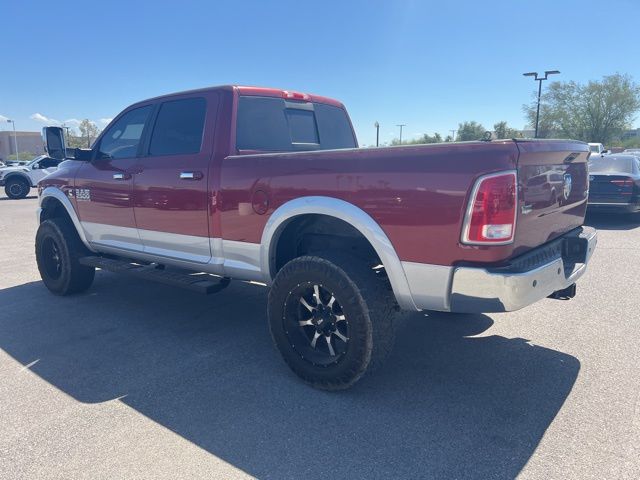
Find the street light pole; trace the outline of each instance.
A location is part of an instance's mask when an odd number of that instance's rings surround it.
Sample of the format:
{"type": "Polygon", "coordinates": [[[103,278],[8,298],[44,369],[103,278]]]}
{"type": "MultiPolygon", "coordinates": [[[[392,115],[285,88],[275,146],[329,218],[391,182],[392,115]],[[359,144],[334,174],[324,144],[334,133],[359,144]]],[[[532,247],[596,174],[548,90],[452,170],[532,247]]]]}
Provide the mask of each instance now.
{"type": "Polygon", "coordinates": [[[537,72],[532,72],[524,73],[523,76],[534,76],[534,81],[538,81],[539,85],[538,89],[536,118],[534,138],[538,138],[539,115],[540,111],[541,95],[542,85],[542,81],[547,80],[549,75],[560,74],[560,71],[556,70],[546,71],[544,77],[539,77],[537,72]]]}
{"type": "Polygon", "coordinates": [[[400,128],[400,131],[399,144],[402,145],[402,137],[403,127],[407,125],[405,124],[397,124],[399,125],[395,125],[400,128]]]}
{"type": "Polygon", "coordinates": [[[458,131],[454,129],[450,130],[448,131],[450,131],[452,135],[451,136],[451,141],[454,142],[455,140],[455,133],[458,131]]]}
{"type": "Polygon", "coordinates": [[[374,125],[376,129],[376,147],[380,146],[379,145],[379,128],[380,126],[378,121],[377,120],[374,124],[374,125]]]}
{"type": "Polygon", "coordinates": [[[18,149],[17,136],[15,127],[15,123],[13,120],[7,119],[7,122],[12,124],[13,128],[14,138],[14,146],[16,154],[16,159],[19,163],[19,153],[18,149]]]}
{"type": "Polygon", "coordinates": [[[64,123],[62,124],[62,128],[64,128],[66,133],[66,143],[68,146],[69,142],[69,129],[71,128],[64,123]]]}

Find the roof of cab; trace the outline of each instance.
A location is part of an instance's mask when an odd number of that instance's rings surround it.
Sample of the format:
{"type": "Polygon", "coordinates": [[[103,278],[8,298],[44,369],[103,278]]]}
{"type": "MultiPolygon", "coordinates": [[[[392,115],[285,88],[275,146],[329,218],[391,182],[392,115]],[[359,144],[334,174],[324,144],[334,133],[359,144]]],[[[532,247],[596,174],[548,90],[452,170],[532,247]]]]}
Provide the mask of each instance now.
{"type": "Polygon", "coordinates": [[[172,93],[154,97],[137,102],[131,106],[152,101],[156,101],[162,99],[181,95],[190,94],[203,93],[216,90],[236,91],[239,95],[252,96],[266,96],[284,98],[299,100],[301,99],[313,102],[327,104],[342,108],[345,108],[342,103],[334,99],[318,95],[302,93],[297,91],[263,87],[232,85],[223,85],[219,86],[214,86],[172,93]]]}

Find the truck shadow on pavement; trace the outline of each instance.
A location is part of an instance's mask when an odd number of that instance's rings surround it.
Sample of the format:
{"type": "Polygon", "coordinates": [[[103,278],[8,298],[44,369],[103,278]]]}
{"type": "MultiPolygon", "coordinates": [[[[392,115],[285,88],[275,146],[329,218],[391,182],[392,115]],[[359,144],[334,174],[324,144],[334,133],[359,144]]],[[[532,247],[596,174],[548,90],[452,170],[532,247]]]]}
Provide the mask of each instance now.
{"type": "Polygon", "coordinates": [[[79,402],[96,403],[121,397],[121,401],[216,456],[256,477],[281,479],[290,478],[514,478],[526,464],[573,387],[581,363],[570,355],[527,343],[526,339],[479,335],[494,323],[485,315],[407,314],[398,321],[396,348],[384,367],[345,392],[325,393],[306,386],[290,373],[272,346],[266,322],[266,288],[236,282],[221,294],[208,297],[99,272],[93,287],[85,295],[63,298],[52,296],[40,281],[0,290],[0,347],[24,366],[38,360],[30,370],[79,402]]]}

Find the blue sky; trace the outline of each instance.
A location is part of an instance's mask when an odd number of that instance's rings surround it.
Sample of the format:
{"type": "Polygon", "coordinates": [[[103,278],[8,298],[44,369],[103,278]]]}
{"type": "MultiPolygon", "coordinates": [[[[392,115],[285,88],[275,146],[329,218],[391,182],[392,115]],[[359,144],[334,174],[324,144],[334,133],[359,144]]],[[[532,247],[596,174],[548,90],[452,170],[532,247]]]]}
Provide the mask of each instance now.
{"type": "MultiPolygon", "coordinates": [[[[396,124],[406,123],[405,138],[438,131],[444,135],[464,120],[477,120],[489,128],[501,119],[520,129],[525,123],[521,105],[531,100],[536,83],[520,74],[527,71],[560,70],[559,79],[583,82],[617,72],[629,74],[640,82],[640,2],[636,0],[582,1],[463,1],[448,2],[406,1],[262,1],[224,2],[183,0],[170,2],[96,1],[22,1],[3,2],[3,46],[0,57],[0,116],[15,119],[18,130],[38,130],[45,120],[35,114],[60,121],[88,118],[101,124],[135,101],[164,93],[205,86],[231,83],[279,87],[338,98],[347,105],[362,145],[375,142],[374,121],[380,121],[382,142],[398,136],[396,124]]],[[[11,126],[0,121],[0,130],[11,126]]]]}

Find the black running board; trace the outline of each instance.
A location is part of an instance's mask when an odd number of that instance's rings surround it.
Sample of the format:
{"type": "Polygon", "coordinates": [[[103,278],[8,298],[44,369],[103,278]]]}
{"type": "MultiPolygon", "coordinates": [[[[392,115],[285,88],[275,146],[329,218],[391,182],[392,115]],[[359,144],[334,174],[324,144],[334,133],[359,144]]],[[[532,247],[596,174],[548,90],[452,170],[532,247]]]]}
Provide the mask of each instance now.
{"type": "Polygon", "coordinates": [[[125,260],[114,259],[97,256],[87,256],[79,259],[79,262],[83,265],[98,268],[116,273],[121,273],[136,277],[153,281],[167,285],[181,288],[204,294],[211,294],[219,292],[229,285],[230,279],[226,277],[214,277],[207,274],[200,274],[192,275],[164,270],[161,266],[156,264],[142,265],[125,260]]]}

